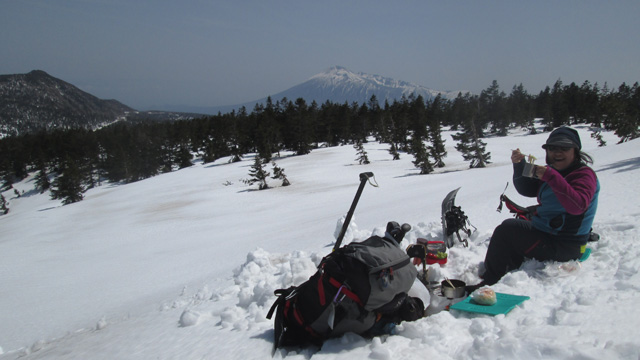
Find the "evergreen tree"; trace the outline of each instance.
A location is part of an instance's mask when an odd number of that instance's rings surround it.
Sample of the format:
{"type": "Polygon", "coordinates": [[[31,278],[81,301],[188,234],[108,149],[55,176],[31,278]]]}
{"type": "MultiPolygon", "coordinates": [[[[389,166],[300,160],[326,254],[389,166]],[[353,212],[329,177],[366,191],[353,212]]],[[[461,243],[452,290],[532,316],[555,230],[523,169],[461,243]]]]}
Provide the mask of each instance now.
{"type": "Polygon", "coordinates": [[[552,108],[551,91],[548,85],[544,90],[540,92],[535,101],[535,104],[537,117],[542,118],[541,122],[544,126],[544,131],[550,131],[554,129],[553,121],[552,108]]]}
{"type": "MultiPolygon", "coordinates": [[[[482,91],[479,100],[479,113],[477,122],[478,131],[480,131],[491,123],[491,132],[500,136],[506,136],[509,125],[508,118],[506,112],[506,94],[499,90],[499,86],[496,80],[493,80],[492,85],[488,88],[482,91]]],[[[481,133],[478,135],[482,137],[481,133]]]]}
{"type": "Polygon", "coordinates": [[[162,149],[160,160],[160,166],[159,171],[162,173],[168,173],[174,170],[174,164],[176,155],[176,151],[174,148],[173,144],[171,144],[169,140],[165,140],[165,144],[162,149]]]}
{"type": "Polygon", "coordinates": [[[584,122],[586,117],[584,113],[586,109],[586,104],[584,103],[585,97],[580,87],[575,84],[573,81],[572,83],[564,87],[563,92],[569,118],[569,124],[576,124],[584,122]]]}
{"type": "Polygon", "coordinates": [[[441,129],[439,126],[430,128],[429,137],[431,140],[432,146],[429,147],[429,152],[431,157],[434,161],[433,166],[440,168],[447,166],[446,165],[443,158],[447,156],[447,152],[445,146],[445,142],[442,138],[441,133],[441,129]]]}
{"type": "Polygon", "coordinates": [[[270,173],[265,170],[265,164],[263,160],[258,156],[256,156],[254,162],[254,163],[249,172],[250,177],[249,179],[241,180],[245,183],[249,185],[253,185],[255,183],[259,183],[259,190],[269,189],[266,179],[269,177],[270,173]]]}
{"type": "Polygon", "coordinates": [[[188,147],[183,145],[180,149],[178,153],[178,158],[176,162],[178,163],[179,169],[185,168],[188,167],[193,166],[193,161],[192,163],[193,156],[190,151],[188,147]]]}
{"type": "Polygon", "coordinates": [[[415,139],[422,141],[427,140],[427,111],[423,97],[420,94],[416,99],[412,94],[409,98],[409,102],[406,110],[410,119],[410,126],[412,138],[410,149],[415,155],[415,148],[416,144],[415,139]]]}
{"type": "Polygon", "coordinates": [[[222,119],[217,119],[217,122],[212,123],[212,132],[209,136],[204,142],[204,152],[202,158],[204,163],[208,163],[213,162],[218,159],[225,156],[229,155],[230,151],[227,145],[227,141],[225,137],[225,121],[222,119]]]}
{"type": "Polygon", "coordinates": [[[357,140],[356,145],[355,143],[353,147],[357,150],[357,154],[358,156],[356,160],[358,161],[360,165],[365,164],[370,164],[366,150],[364,148],[362,140],[357,140]]]}
{"type": "Polygon", "coordinates": [[[566,93],[562,82],[559,78],[554,85],[551,91],[551,102],[552,128],[556,128],[565,125],[569,124],[570,117],[569,110],[566,93]]]}
{"type": "Polygon", "coordinates": [[[601,96],[599,87],[597,83],[592,86],[589,81],[585,81],[580,89],[580,93],[581,99],[579,107],[579,120],[592,124],[592,126],[599,128],[602,126],[601,121],[602,121],[601,96]]]}
{"type": "Polygon", "coordinates": [[[256,127],[255,140],[254,140],[259,156],[264,159],[265,163],[271,161],[273,153],[279,152],[282,140],[280,130],[277,121],[276,109],[270,97],[267,98],[266,106],[262,107],[256,107],[255,113],[257,122],[256,127]]]}
{"type": "Polygon", "coordinates": [[[336,121],[335,117],[336,107],[328,100],[321,105],[319,111],[317,119],[315,137],[317,142],[324,142],[328,146],[336,146],[340,143],[339,138],[339,132],[334,126],[339,125],[336,121]]]}
{"type": "Polygon", "coordinates": [[[598,142],[598,146],[601,147],[606,146],[606,142],[603,138],[600,130],[595,132],[591,133],[591,137],[597,140],[598,142]]]}
{"type": "Polygon", "coordinates": [[[428,115],[427,120],[428,138],[431,142],[430,155],[434,160],[434,166],[440,168],[445,167],[444,158],[447,154],[445,146],[445,142],[442,138],[441,127],[445,112],[445,104],[440,94],[427,106],[428,115]]]}
{"type": "Polygon", "coordinates": [[[511,124],[529,129],[531,135],[536,133],[534,122],[533,110],[531,97],[523,87],[522,82],[517,86],[513,86],[511,93],[506,101],[507,115],[511,124]]]}
{"type": "Polygon", "coordinates": [[[310,153],[312,149],[312,138],[314,121],[313,120],[315,109],[309,108],[303,98],[298,98],[294,104],[290,102],[287,106],[286,111],[286,115],[289,120],[290,128],[290,143],[289,148],[297,153],[295,155],[305,155],[310,153]]]}
{"type": "Polygon", "coordinates": [[[395,161],[400,159],[399,149],[404,148],[404,142],[406,141],[407,129],[400,130],[396,125],[396,121],[394,119],[395,116],[401,116],[399,115],[391,115],[392,110],[388,105],[386,111],[388,115],[384,117],[385,119],[384,134],[385,142],[389,143],[390,147],[389,151],[395,161]]]}
{"type": "Polygon", "coordinates": [[[383,141],[384,135],[384,126],[383,113],[377,98],[375,94],[370,97],[370,98],[367,104],[369,111],[370,116],[369,121],[373,135],[375,136],[377,141],[383,141]]]}
{"type": "Polygon", "coordinates": [[[53,182],[51,190],[51,199],[61,199],[64,205],[65,205],[83,200],[83,194],[86,190],[82,187],[82,176],[78,168],[74,162],[68,158],[66,159],[64,164],[64,168],[59,176],[53,182]]]}
{"type": "MultiPolygon", "coordinates": [[[[448,123],[451,127],[451,131],[457,131],[464,126],[465,122],[466,122],[470,112],[470,104],[472,96],[469,92],[464,94],[459,92],[457,96],[451,103],[449,110],[448,123]]],[[[475,98],[477,99],[477,95],[475,98]]]]}
{"type": "Polygon", "coordinates": [[[226,131],[228,131],[228,145],[231,157],[229,162],[233,163],[241,161],[245,153],[249,152],[247,141],[247,135],[244,126],[247,122],[248,115],[246,113],[246,109],[243,105],[239,110],[237,114],[233,110],[229,116],[227,123],[229,127],[226,131]]]}
{"type": "Polygon", "coordinates": [[[421,138],[415,136],[412,140],[412,152],[414,156],[413,164],[420,169],[420,174],[428,174],[433,172],[433,164],[430,162],[426,146],[425,145],[421,138]]]}
{"type": "Polygon", "coordinates": [[[243,154],[238,145],[232,145],[231,148],[231,157],[229,161],[231,163],[239,162],[242,161],[243,155],[243,154]]]}
{"type": "Polygon", "coordinates": [[[352,136],[356,139],[365,139],[365,143],[367,137],[370,133],[369,123],[371,122],[370,115],[370,111],[367,105],[364,102],[362,105],[358,105],[355,101],[352,105],[354,116],[356,120],[352,123],[353,127],[351,131],[352,136]]]}
{"type": "Polygon", "coordinates": [[[454,140],[458,141],[455,148],[462,153],[464,160],[470,161],[470,168],[484,168],[490,159],[490,153],[486,151],[486,144],[479,137],[477,129],[478,102],[477,97],[467,94],[465,97],[465,101],[467,105],[463,113],[465,118],[462,131],[452,136],[454,140]]]}
{"type": "Polygon", "coordinates": [[[41,194],[48,190],[51,186],[46,169],[46,167],[43,162],[38,167],[38,172],[35,177],[35,188],[40,191],[41,194]]]}
{"type": "Polygon", "coordinates": [[[113,182],[125,181],[129,178],[131,165],[128,153],[130,150],[129,145],[132,141],[130,139],[129,125],[124,123],[117,123],[102,129],[97,132],[97,137],[99,144],[100,154],[99,159],[99,165],[107,180],[113,182]]]}
{"type": "Polygon", "coordinates": [[[640,137],[640,88],[637,82],[632,88],[624,83],[618,88],[618,91],[613,91],[608,94],[604,102],[607,128],[612,129],[620,139],[619,143],[625,142],[640,137]]]}
{"type": "Polygon", "coordinates": [[[411,143],[410,150],[414,157],[413,164],[420,169],[420,174],[430,174],[433,170],[433,165],[430,160],[425,142],[428,138],[427,121],[427,109],[423,98],[420,94],[416,99],[413,95],[409,97],[410,104],[407,109],[411,120],[411,143]]]}
{"type": "Polygon", "coordinates": [[[282,186],[288,186],[291,184],[290,183],[286,176],[284,172],[284,168],[279,168],[275,162],[275,161],[273,162],[272,162],[274,174],[273,179],[278,179],[282,180],[282,186]]]}
{"type": "Polygon", "coordinates": [[[216,150],[215,143],[212,141],[207,141],[205,145],[204,146],[204,150],[202,156],[202,160],[204,164],[207,164],[213,162],[217,159],[216,154],[216,150]]]}
{"type": "Polygon", "coordinates": [[[410,133],[409,107],[407,99],[403,96],[401,102],[395,100],[389,108],[390,115],[389,130],[391,134],[391,141],[395,144],[398,151],[410,152],[410,139],[407,135],[410,133]]]}
{"type": "Polygon", "coordinates": [[[5,198],[1,193],[0,196],[0,213],[2,213],[2,215],[6,214],[9,212],[8,203],[5,198]]]}
{"type": "Polygon", "coordinates": [[[3,170],[0,174],[2,183],[0,186],[0,190],[4,190],[9,189],[13,186],[14,181],[13,180],[13,176],[9,171],[5,171],[3,170]]]}
{"type": "Polygon", "coordinates": [[[389,152],[392,156],[393,160],[398,160],[400,159],[400,155],[395,144],[392,141],[390,144],[389,152]]]}

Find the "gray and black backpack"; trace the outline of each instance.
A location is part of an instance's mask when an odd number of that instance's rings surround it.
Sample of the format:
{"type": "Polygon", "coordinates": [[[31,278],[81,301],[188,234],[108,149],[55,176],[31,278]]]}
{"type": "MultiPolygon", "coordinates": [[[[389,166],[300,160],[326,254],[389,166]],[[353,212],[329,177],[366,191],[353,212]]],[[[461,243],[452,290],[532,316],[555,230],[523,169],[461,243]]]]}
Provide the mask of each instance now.
{"type": "Polygon", "coordinates": [[[362,242],[354,242],[336,250],[324,258],[319,265],[317,272],[301,285],[274,291],[278,297],[266,317],[270,319],[275,311],[275,327],[274,352],[278,347],[301,345],[310,343],[319,345],[327,338],[342,336],[346,331],[364,335],[376,335],[375,329],[379,329],[387,323],[416,320],[424,315],[424,306],[421,300],[406,295],[416,279],[417,271],[409,257],[391,236],[382,237],[373,236],[362,242]]]}

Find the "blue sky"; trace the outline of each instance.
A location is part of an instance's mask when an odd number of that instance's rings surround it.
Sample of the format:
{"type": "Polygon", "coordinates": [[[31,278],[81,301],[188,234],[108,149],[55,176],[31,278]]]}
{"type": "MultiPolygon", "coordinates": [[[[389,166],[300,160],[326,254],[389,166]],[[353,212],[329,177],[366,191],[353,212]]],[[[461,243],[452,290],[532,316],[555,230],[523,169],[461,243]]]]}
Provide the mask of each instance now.
{"type": "Polygon", "coordinates": [[[561,79],[564,84],[590,82],[617,88],[623,81],[632,84],[640,79],[640,1],[376,1],[271,1],[153,0],[0,0],[0,74],[25,73],[39,68],[103,99],[116,99],[139,110],[168,105],[215,106],[243,103],[283,91],[335,65],[343,66],[355,72],[364,72],[416,83],[438,90],[467,90],[478,93],[496,81],[507,94],[520,82],[533,95],[561,79]]]}

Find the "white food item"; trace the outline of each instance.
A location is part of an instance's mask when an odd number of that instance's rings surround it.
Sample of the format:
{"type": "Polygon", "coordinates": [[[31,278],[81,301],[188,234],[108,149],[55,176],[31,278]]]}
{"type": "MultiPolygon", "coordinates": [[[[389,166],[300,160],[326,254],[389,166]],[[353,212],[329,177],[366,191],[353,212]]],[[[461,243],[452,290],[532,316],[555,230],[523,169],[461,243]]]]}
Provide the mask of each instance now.
{"type": "Polygon", "coordinates": [[[497,301],[496,295],[495,291],[488,287],[483,287],[473,292],[472,297],[473,301],[478,304],[485,305],[494,305],[497,301]]]}

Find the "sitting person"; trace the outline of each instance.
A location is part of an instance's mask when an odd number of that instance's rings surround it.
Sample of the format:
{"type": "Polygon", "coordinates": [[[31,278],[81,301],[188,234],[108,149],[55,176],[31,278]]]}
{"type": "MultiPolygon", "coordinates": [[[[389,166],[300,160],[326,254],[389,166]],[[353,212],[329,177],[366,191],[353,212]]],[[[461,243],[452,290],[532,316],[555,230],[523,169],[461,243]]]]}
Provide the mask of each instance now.
{"type": "Polygon", "coordinates": [[[469,293],[482,286],[495,284],[509,271],[519,268],[526,258],[531,258],[541,261],[558,261],[563,262],[579,259],[584,251],[589,237],[597,206],[600,187],[596,174],[589,166],[593,161],[590,156],[581,151],[582,146],[578,132],[570,127],[559,127],[552,132],[543,146],[546,152],[546,162],[548,166],[535,166],[535,170],[531,177],[522,176],[525,165],[525,157],[518,148],[512,152],[511,159],[514,165],[513,183],[519,194],[529,197],[537,197],[539,203],[530,221],[519,219],[508,219],[496,228],[491,238],[484,262],[485,270],[482,283],[467,288],[469,293]]]}

